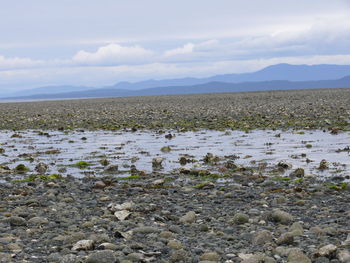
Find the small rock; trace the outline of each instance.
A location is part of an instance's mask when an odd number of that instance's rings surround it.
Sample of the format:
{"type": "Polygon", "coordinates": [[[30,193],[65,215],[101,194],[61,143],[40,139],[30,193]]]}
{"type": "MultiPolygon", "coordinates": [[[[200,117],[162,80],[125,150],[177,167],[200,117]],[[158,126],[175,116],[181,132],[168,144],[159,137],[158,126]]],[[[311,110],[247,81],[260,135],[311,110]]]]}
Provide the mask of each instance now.
{"type": "Polygon", "coordinates": [[[189,257],[189,256],[185,250],[183,249],[179,249],[181,250],[175,250],[171,253],[170,262],[174,262],[172,263],[179,262],[186,262],[186,261],[189,257]]]}
{"type": "Polygon", "coordinates": [[[103,251],[99,251],[92,254],[88,256],[87,260],[86,258],[86,263],[115,263],[117,259],[112,250],[104,250],[103,251]]]}
{"type": "Polygon", "coordinates": [[[186,224],[190,224],[194,222],[195,222],[196,218],[196,216],[195,212],[191,211],[185,214],[185,215],[181,217],[179,221],[181,222],[179,223],[186,224]]]}
{"type": "Polygon", "coordinates": [[[42,175],[45,174],[48,168],[48,167],[49,166],[44,163],[38,163],[35,168],[35,169],[38,173],[42,175]]]}
{"type": "Polygon", "coordinates": [[[183,247],[182,243],[178,241],[174,240],[172,240],[168,242],[167,246],[173,249],[182,249],[183,247]]]}
{"type": "Polygon", "coordinates": [[[290,250],[288,256],[288,263],[311,263],[311,260],[298,248],[294,248],[290,250]]]}
{"type": "Polygon", "coordinates": [[[302,226],[299,222],[296,222],[291,225],[293,226],[290,226],[289,231],[293,236],[299,236],[304,234],[304,230],[302,226]]]}
{"type": "Polygon", "coordinates": [[[286,212],[278,209],[277,209],[272,212],[271,217],[272,221],[283,224],[288,224],[292,222],[293,218],[293,216],[286,212]]]}
{"type": "Polygon", "coordinates": [[[132,261],[135,262],[142,262],[140,261],[144,259],[144,255],[140,253],[131,253],[129,254],[128,254],[127,258],[132,261]]]}
{"type": "Polygon", "coordinates": [[[205,253],[200,256],[200,260],[203,261],[219,262],[221,258],[216,252],[209,252],[205,253]]]}
{"type": "Polygon", "coordinates": [[[129,211],[125,210],[120,210],[122,211],[116,211],[114,214],[119,221],[123,221],[129,217],[131,213],[129,211]]]}
{"type": "Polygon", "coordinates": [[[115,250],[117,249],[117,245],[112,243],[105,242],[105,243],[100,244],[97,248],[97,249],[102,250],[115,250]]]}
{"type": "Polygon", "coordinates": [[[158,233],[159,231],[159,229],[154,227],[146,226],[142,227],[138,227],[133,229],[133,233],[144,234],[158,233]]]}
{"type": "Polygon", "coordinates": [[[337,250],[337,246],[333,245],[334,244],[330,244],[322,247],[318,250],[318,254],[321,256],[328,257],[330,257],[335,254],[337,250]]]}
{"type": "Polygon", "coordinates": [[[348,250],[341,250],[340,252],[339,250],[338,257],[339,261],[342,263],[350,263],[350,251],[348,250]]]}
{"type": "Polygon", "coordinates": [[[93,250],[94,246],[94,241],[92,240],[81,240],[77,242],[72,248],[72,250],[76,251],[85,250],[93,250]]]}
{"type": "Polygon", "coordinates": [[[12,226],[26,226],[26,224],[27,224],[25,219],[21,217],[17,216],[11,216],[8,220],[9,224],[12,226]]]}
{"type": "Polygon", "coordinates": [[[38,226],[46,224],[50,223],[49,222],[46,218],[40,217],[34,217],[28,220],[28,225],[33,225],[38,226]]]}
{"type": "Polygon", "coordinates": [[[288,169],[292,168],[292,164],[288,163],[284,161],[280,161],[277,165],[278,167],[284,169],[288,169]]]}
{"type": "Polygon", "coordinates": [[[272,241],[273,239],[271,232],[266,230],[264,230],[255,234],[254,238],[253,239],[253,243],[257,244],[258,245],[263,245],[267,243],[272,241]]]}
{"type": "Polygon", "coordinates": [[[134,205],[134,203],[132,202],[124,202],[126,203],[118,204],[112,203],[107,206],[108,210],[111,210],[109,211],[113,212],[124,210],[128,210],[129,211],[133,209],[134,205]]]}
{"type": "Polygon", "coordinates": [[[283,234],[278,238],[276,243],[279,245],[290,245],[294,243],[294,236],[290,233],[288,232],[283,234]]]}
{"type": "Polygon", "coordinates": [[[106,167],[104,171],[108,173],[114,173],[118,172],[118,165],[110,165],[106,167]]]}
{"type": "Polygon", "coordinates": [[[329,168],[328,163],[324,158],[323,161],[322,159],[319,165],[319,169],[321,170],[324,170],[329,168]]]}
{"type": "Polygon", "coordinates": [[[154,181],[153,180],[152,184],[157,186],[158,185],[162,185],[166,182],[165,181],[164,179],[158,179],[154,181]]]}
{"type": "Polygon", "coordinates": [[[160,168],[162,167],[162,163],[164,159],[165,158],[159,157],[155,158],[153,158],[152,161],[152,167],[155,168],[160,168]]]}
{"type": "Polygon", "coordinates": [[[107,186],[106,185],[103,181],[97,181],[93,184],[92,188],[95,189],[103,189],[107,186]]]}
{"type": "Polygon", "coordinates": [[[170,239],[171,238],[175,238],[175,234],[169,231],[162,231],[159,235],[160,238],[170,239]]]}
{"type": "Polygon", "coordinates": [[[229,221],[234,224],[239,224],[237,225],[248,223],[249,219],[249,216],[243,213],[238,213],[233,216],[233,218],[229,221]]]}
{"type": "Polygon", "coordinates": [[[302,168],[298,168],[296,169],[292,172],[290,173],[290,177],[297,177],[301,178],[304,177],[305,173],[304,169],[302,168]]]}

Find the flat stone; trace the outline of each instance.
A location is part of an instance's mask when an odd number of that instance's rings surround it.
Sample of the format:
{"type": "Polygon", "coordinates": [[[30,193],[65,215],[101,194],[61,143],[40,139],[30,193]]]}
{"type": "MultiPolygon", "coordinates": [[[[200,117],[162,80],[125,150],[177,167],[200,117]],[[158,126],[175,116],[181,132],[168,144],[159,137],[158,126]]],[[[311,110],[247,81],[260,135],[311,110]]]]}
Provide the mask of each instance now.
{"type": "Polygon", "coordinates": [[[129,211],[125,210],[120,210],[122,211],[116,211],[114,214],[119,221],[123,221],[128,218],[131,214],[129,211]]]}
{"type": "Polygon", "coordinates": [[[77,242],[72,248],[72,250],[76,251],[85,250],[93,250],[94,245],[94,241],[92,240],[81,240],[77,242]]]}

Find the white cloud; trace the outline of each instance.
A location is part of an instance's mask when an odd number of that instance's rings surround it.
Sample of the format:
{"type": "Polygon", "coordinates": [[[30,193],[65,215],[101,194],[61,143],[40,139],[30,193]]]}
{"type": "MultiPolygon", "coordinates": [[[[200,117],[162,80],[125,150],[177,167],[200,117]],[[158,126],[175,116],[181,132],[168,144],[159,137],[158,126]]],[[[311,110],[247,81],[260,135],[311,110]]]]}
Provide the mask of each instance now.
{"type": "Polygon", "coordinates": [[[0,56],[0,70],[5,70],[23,68],[31,68],[40,66],[44,64],[45,64],[45,62],[41,60],[35,60],[28,58],[18,58],[20,57],[7,58],[3,56],[0,56]]]}
{"type": "Polygon", "coordinates": [[[192,43],[187,43],[182,47],[169,50],[165,51],[164,54],[165,57],[168,57],[180,55],[189,54],[193,52],[195,45],[192,43]]]}
{"type": "Polygon", "coordinates": [[[72,58],[72,62],[82,65],[116,65],[126,63],[136,63],[140,62],[143,63],[153,55],[153,52],[142,47],[137,45],[131,46],[124,46],[117,44],[113,43],[108,45],[98,48],[96,52],[89,52],[82,50],[76,53],[72,58]]]}

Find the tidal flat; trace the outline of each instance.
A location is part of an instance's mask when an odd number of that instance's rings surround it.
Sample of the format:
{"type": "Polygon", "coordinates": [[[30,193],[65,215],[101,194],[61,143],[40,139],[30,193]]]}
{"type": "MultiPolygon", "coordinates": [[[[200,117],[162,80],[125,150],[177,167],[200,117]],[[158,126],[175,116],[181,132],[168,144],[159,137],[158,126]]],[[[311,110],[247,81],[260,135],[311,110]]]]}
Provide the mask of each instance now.
{"type": "Polygon", "coordinates": [[[350,89],[267,92],[79,100],[12,103],[1,103],[0,148],[0,262],[86,262],[90,263],[141,262],[240,262],[248,263],[272,262],[350,262],[350,89]]]}

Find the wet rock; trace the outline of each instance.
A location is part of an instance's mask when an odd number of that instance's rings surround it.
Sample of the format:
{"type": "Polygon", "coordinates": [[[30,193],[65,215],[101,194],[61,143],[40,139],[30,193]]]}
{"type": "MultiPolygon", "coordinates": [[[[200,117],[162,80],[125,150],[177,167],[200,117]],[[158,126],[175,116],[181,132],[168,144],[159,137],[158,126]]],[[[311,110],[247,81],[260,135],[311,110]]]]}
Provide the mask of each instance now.
{"type": "Polygon", "coordinates": [[[196,215],[195,212],[191,211],[190,211],[185,214],[185,215],[181,217],[179,221],[181,222],[179,223],[185,224],[189,224],[194,223],[196,219],[196,215]]]}
{"type": "Polygon", "coordinates": [[[99,251],[92,254],[87,257],[86,262],[87,263],[115,263],[117,259],[112,250],[105,250],[103,251],[99,251]]]}
{"type": "Polygon", "coordinates": [[[38,173],[43,175],[44,174],[45,174],[48,168],[48,165],[44,163],[38,163],[35,168],[35,169],[38,173]]]}
{"type": "Polygon", "coordinates": [[[321,161],[318,168],[321,170],[324,170],[329,168],[328,162],[324,159],[322,160],[321,161]]]}
{"type": "Polygon", "coordinates": [[[164,160],[164,158],[160,157],[156,157],[158,158],[153,158],[152,161],[152,167],[155,168],[162,168],[162,163],[164,160]]]}
{"type": "Polygon", "coordinates": [[[119,165],[110,165],[106,167],[104,171],[107,173],[117,173],[119,169],[118,166],[119,165]]]}
{"type": "Polygon", "coordinates": [[[292,172],[290,173],[290,177],[296,177],[300,178],[304,177],[305,173],[304,169],[302,168],[298,168],[296,169],[292,172]]]}
{"type": "Polygon", "coordinates": [[[75,244],[73,245],[72,250],[76,251],[85,250],[85,251],[89,250],[93,250],[94,246],[94,241],[92,240],[81,240],[79,241],[75,244]]]}
{"type": "Polygon", "coordinates": [[[212,154],[213,153],[208,153],[204,156],[203,160],[205,163],[213,165],[218,163],[220,159],[219,157],[212,154]]]}
{"type": "Polygon", "coordinates": [[[292,164],[288,163],[284,161],[280,161],[277,165],[277,167],[284,169],[288,169],[292,168],[292,164]]]}

